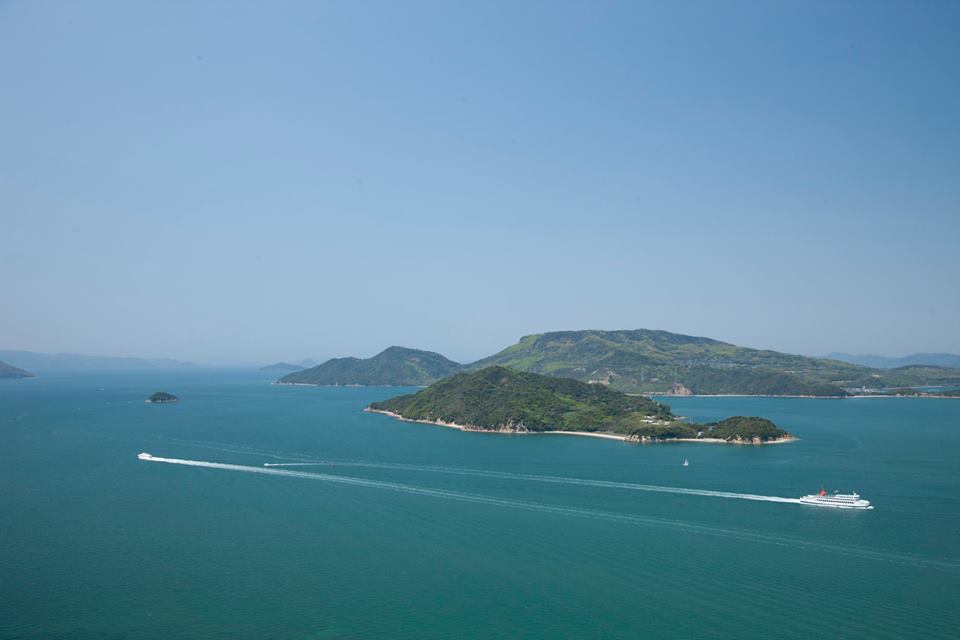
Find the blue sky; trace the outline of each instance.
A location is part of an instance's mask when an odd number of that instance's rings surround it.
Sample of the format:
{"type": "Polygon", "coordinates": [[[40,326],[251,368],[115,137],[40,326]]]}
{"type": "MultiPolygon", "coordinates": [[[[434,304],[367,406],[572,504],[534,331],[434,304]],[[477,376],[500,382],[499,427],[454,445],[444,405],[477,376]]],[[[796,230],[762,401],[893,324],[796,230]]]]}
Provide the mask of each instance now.
{"type": "Polygon", "coordinates": [[[170,357],[202,361],[255,361],[372,354],[393,343],[431,349],[463,361],[490,354],[528,333],[577,328],[659,328],[798,353],[960,351],[960,4],[944,2],[352,3],[77,3],[0,1],[0,348],[170,357]]]}

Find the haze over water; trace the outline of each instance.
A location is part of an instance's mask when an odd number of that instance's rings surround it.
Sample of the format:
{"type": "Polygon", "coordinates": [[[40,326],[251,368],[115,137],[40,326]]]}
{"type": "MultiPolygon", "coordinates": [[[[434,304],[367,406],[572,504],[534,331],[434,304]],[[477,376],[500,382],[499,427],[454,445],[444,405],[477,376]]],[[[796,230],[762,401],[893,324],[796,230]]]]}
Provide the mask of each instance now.
{"type": "Polygon", "coordinates": [[[641,446],[574,436],[500,436],[405,423],[360,411],[367,403],[400,393],[399,389],[276,387],[263,372],[56,376],[0,383],[0,588],[0,638],[252,638],[595,637],[599,635],[732,638],[753,637],[952,638],[960,621],[954,602],[960,583],[959,400],[853,399],[670,398],[674,411],[700,421],[740,414],[766,416],[801,437],[796,443],[762,447],[680,444],[641,446]],[[823,481],[829,489],[857,490],[877,506],[872,512],[848,512],[708,494],[712,492],[791,498],[817,490],[823,481]],[[229,468],[194,467],[137,460],[142,450],[168,459],[225,463],[229,468]],[[182,397],[178,405],[146,406],[143,399],[160,387],[182,397]]]}

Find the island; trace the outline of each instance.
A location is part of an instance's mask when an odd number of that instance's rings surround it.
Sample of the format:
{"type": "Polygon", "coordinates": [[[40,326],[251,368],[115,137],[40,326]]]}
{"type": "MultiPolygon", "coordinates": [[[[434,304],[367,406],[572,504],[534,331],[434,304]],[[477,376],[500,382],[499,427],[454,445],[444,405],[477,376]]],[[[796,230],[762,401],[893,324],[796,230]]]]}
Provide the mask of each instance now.
{"type": "Polygon", "coordinates": [[[12,366],[0,360],[0,378],[29,378],[36,377],[34,373],[12,366]]]}
{"type": "Polygon", "coordinates": [[[624,439],[629,442],[639,442],[644,443],[673,441],[710,442],[740,444],[766,444],[790,441],[795,439],[792,435],[781,429],[768,419],[754,416],[734,416],[715,422],[700,424],[675,421],[667,424],[641,424],[629,435],[624,439]]]}
{"type": "Polygon", "coordinates": [[[334,358],[314,367],[288,374],[278,380],[276,384],[287,384],[321,386],[425,386],[462,370],[463,366],[437,353],[397,346],[393,346],[372,357],[364,359],[352,357],[334,358]]]}
{"type": "Polygon", "coordinates": [[[438,425],[468,431],[508,433],[560,433],[620,439],[627,442],[648,443],[675,441],[708,442],[739,444],[763,444],[793,440],[793,436],[764,418],[737,416],[713,423],[699,425],[683,421],[675,416],[667,405],[641,395],[629,395],[600,384],[591,384],[568,378],[560,378],[519,371],[501,366],[491,366],[476,371],[454,375],[415,393],[396,397],[369,405],[366,411],[388,415],[404,420],[438,425]]]}
{"type": "Polygon", "coordinates": [[[848,389],[930,386],[960,386],[960,369],[939,366],[911,365],[888,369],[877,369],[833,359],[819,358],[748,348],[705,337],[690,336],[660,330],[637,329],[612,331],[596,330],[562,331],[524,336],[515,344],[468,366],[472,370],[498,364],[519,370],[598,383],[628,393],[675,395],[753,395],[760,396],[843,397],[854,394],[848,389]]]}
{"type": "Polygon", "coordinates": [[[178,397],[172,394],[165,392],[155,392],[144,402],[154,404],[160,404],[175,403],[179,401],[178,397]]]}
{"type": "Polygon", "coordinates": [[[274,364],[260,367],[260,371],[301,371],[304,367],[296,364],[292,364],[284,362],[278,362],[274,364]]]}

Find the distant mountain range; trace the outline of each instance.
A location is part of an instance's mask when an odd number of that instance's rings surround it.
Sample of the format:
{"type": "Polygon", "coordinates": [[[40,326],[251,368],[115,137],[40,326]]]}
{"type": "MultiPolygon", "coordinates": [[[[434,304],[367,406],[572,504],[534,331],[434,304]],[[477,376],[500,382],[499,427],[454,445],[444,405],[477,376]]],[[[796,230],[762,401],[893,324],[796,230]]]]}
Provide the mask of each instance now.
{"type": "Polygon", "coordinates": [[[393,386],[411,386],[426,385],[463,370],[463,365],[452,361],[437,353],[393,346],[371,358],[361,359],[352,357],[331,359],[320,365],[284,376],[277,382],[287,384],[393,386]]]}
{"type": "Polygon", "coordinates": [[[260,367],[260,371],[298,371],[315,367],[319,365],[314,360],[307,358],[296,364],[281,361],[271,365],[260,367]]]}
{"type": "Polygon", "coordinates": [[[304,367],[300,365],[283,362],[279,362],[274,364],[260,367],[260,371],[301,371],[304,367]]]}
{"type": "Polygon", "coordinates": [[[907,366],[918,365],[941,367],[960,368],[960,355],[948,353],[918,353],[902,357],[890,357],[874,355],[855,355],[844,353],[834,352],[824,357],[872,368],[883,369],[889,369],[907,366]]]}
{"type": "Polygon", "coordinates": [[[127,370],[157,370],[188,369],[195,368],[194,364],[170,359],[149,359],[130,357],[116,357],[94,356],[66,353],[49,354],[26,351],[0,351],[0,360],[12,363],[17,366],[39,373],[50,372],[108,371],[127,370]]]}
{"type": "Polygon", "coordinates": [[[8,364],[4,362],[0,361],[0,378],[23,378],[36,377],[33,373],[8,364]]]}
{"type": "Polygon", "coordinates": [[[617,331],[564,331],[524,336],[519,342],[487,358],[463,366],[436,353],[393,346],[370,359],[340,358],[282,377],[279,382],[326,385],[427,385],[452,374],[497,365],[517,370],[601,384],[628,393],[783,395],[816,396],[843,396],[848,388],[876,388],[960,384],[960,369],[914,365],[890,369],[871,368],[834,359],[816,358],[742,347],[704,337],[696,337],[655,330],[642,329],[617,331]]]}

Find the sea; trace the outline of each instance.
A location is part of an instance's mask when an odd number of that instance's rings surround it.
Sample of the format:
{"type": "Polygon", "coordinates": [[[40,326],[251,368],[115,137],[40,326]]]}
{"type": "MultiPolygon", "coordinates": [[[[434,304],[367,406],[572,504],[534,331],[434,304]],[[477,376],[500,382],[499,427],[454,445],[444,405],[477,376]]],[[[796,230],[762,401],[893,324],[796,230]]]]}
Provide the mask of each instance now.
{"type": "Polygon", "coordinates": [[[196,639],[464,638],[958,638],[960,617],[960,400],[904,398],[811,399],[736,397],[668,398],[675,412],[699,422],[746,414],[768,417],[800,438],[794,442],[760,447],[689,443],[639,445],[588,437],[467,433],[363,412],[366,404],[416,389],[277,386],[265,372],[194,371],[186,372],[48,374],[31,380],[0,380],[0,639],[196,639]],[[876,506],[872,511],[826,510],[789,501],[821,489],[859,492],[876,506]],[[156,390],[175,393],[180,403],[154,406],[143,400],[156,390]],[[138,459],[143,451],[168,462],[138,459]]]}

